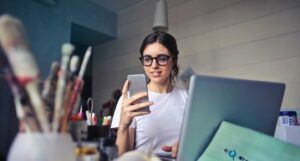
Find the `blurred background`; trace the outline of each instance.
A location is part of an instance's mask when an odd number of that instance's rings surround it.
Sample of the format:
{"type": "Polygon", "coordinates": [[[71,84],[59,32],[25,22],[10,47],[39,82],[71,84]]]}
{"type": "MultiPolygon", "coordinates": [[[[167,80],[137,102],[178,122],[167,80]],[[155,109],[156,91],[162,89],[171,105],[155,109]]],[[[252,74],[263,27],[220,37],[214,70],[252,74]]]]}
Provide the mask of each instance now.
{"type": "MultiPolygon", "coordinates": [[[[180,53],[179,58],[180,75],[186,68],[191,68],[196,73],[250,79],[280,82],[286,83],[286,90],[283,102],[282,109],[298,110],[300,106],[300,1],[294,0],[167,0],[169,19],[169,32],[177,38],[180,53]]],[[[40,70],[42,79],[46,77],[49,72],[51,61],[60,60],[60,49],[63,42],[72,42],[76,47],[75,54],[82,58],[87,46],[93,46],[93,54],[86,73],[84,91],[82,95],[83,99],[93,96],[96,113],[100,112],[104,103],[111,99],[113,91],[121,88],[128,74],[141,73],[142,67],[138,59],[140,46],[143,38],[152,31],[153,16],[156,0],[0,0],[0,14],[8,13],[22,20],[27,31],[27,35],[40,70]]],[[[5,158],[12,140],[16,133],[18,126],[11,93],[7,84],[3,77],[3,71],[0,69],[0,156],[5,158]]],[[[1,53],[0,65],[3,61],[3,54],[1,53]]],[[[183,86],[179,80],[177,86],[183,86]]]]}

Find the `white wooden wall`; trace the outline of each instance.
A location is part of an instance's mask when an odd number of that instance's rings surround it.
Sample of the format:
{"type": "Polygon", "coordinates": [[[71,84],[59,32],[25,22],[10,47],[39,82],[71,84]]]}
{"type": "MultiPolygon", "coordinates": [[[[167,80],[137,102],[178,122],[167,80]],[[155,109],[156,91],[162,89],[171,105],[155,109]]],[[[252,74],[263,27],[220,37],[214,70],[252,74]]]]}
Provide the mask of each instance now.
{"type": "MultiPolygon", "coordinates": [[[[180,53],[179,60],[179,64],[181,71],[190,65],[198,74],[205,74],[249,79],[282,82],[286,83],[286,91],[282,108],[300,108],[300,0],[168,0],[169,18],[169,32],[177,38],[180,53]]],[[[110,98],[112,91],[117,88],[122,88],[123,83],[126,78],[127,74],[138,73],[142,72],[142,68],[138,59],[140,46],[144,37],[152,31],[152,26],[154,6],[155,0],[146,0],[138,4],[120,12],[118,16],[118,38],[105,44],[97,46],[95,50],[93,64],[93,95],[96,107],[100,108],[102,103],[110,98]]]]}

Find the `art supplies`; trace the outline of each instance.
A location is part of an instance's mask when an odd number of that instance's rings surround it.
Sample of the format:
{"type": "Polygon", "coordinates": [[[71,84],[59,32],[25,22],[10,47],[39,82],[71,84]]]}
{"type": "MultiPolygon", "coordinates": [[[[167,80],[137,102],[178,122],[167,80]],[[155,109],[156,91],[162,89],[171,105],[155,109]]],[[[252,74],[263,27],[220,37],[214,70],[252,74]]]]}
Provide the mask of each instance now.
{"type": "Polygon", "coordinates": [[[86,113],[87,125],[90,126],[95,124],[93,123],[98,124],[96,123],[92,120],[97,120],[95,114],[93,113],[93,100],[92,98],[88,98],[87,103],[88,110],[87,108],[86,113]],[[92,116],[93,114],[95,115],[93,116],[92,116]]]}
{"type": "MultiPolygon", "coordinates": [[[[91,54],[92,48],[88,47],[81,65],[78,76],[76,75],[79,64],[79,56],[70,57],[73,52],[75,47],[69,43],[63,44],[61,51],[62,55],[61,62],[53,62],[48,76],[44,82],[43,86],[40,86],[41,81],[39,77],[39,70],[25,36],[25,31],[21,22],[15,18],[8,15],[4,15],[0,17],[0,44],[5,54],[7,60],[7,66],[4,72],[5,77],[11,89],[14,99],[17,117],[25,130],[19,130],[24,132],[19,132],[16,137],[11,147],[8,157],[8,161],[21,160],[29,161],[50,160],[75,160],[75,156],[73,152],[74,146],[73,141],[71,140],[69,131],[70,120],[76,124],[80,124],[79,144],[77,146],[81,149],[81,135],[89,135],[84,138],[88,138],[98,139],[100,137],[107,137],[110,126],[98,126],[98,119],[93,106],[93,99],[89,98],[87,101],[88,108],[85,112],[87,120],[84,121],[83,108],[78,112],[81,99],[80,97],[83,86],[83,78],[91,54]],[[61,144],[63,146],[56,146],[61,144]]],[[[80,149],[79,157],[84,152],[80,149]]],[[[98,150],[94,148],[95,152],[98,150]]]]}
{"type": "Polygon", "coordinates": [[[76,111],[77,113],[79,107],[77,105],[76,107],[76,102],[78,102],[78,97],[83,86],[83,76],[86,69],[87,64],[90,57],[92,48],[90,47],[88,47],[87,51],[86,51],[84,59],[82,64],[80,70],[78,77],[77,77],[73,86],[73,90],[71,96],[71,97],[67,105],[66,113],[63,119],[62,126],[61,132],[62,130],[63,132],[67,131],[67,127],[68,121],[72,114],[76,114],[76,111]]]}
{"type": "Polygon", "coordinates": [[[56,94],[55,98],[54,115],[52,125],[52,131],[55,132],[58,130],[59,126],[59,122],[62,116],[62,112],[64,103],[64,95],[66,84],[66,72],[70,57],[74,49],[74,47],[70,44],[63,44],[62,49],[62,57],[60,69],[60,73],[57,85],[56,94]]]}
{"type": "MultiPolygon", "coordinates": [[[[6,72],[7,81],[9,82],[12,92],[13,92],[17,115],[19,119],[25,126],[27,132],[67,132],[69,121],[72,118],[70,116],[77,113],[79,108],[81,91],[83,87],[83,77],[91,54],[92,48],[88,47],[83,60],[78,77],[76,74],[79,64],[79,57],[77,56],[70,57],[74,50],[74,46],[68,43],[62,44],[62,56],[60,64],[56,62],[52,63],[50,72],[45,82],[42,90],[39,89],[39,85],[40,81],[39,77],[40,73],[26,38],[24,29],[22,24],[19,20],[8,15],[4,15],[0,17],[0,43],[3,50],[8,61],[9,67],[11,67],[11,72],[6,72]]],[[[89,124],[97,124],[97,119],[96,114],[92,114],[93,103],[91,97],[88,101],[91,105],[91,112],[87,111],[89,124]]],[[[82,110],[81,108],[80,117],[80,121],[82,118],[82,110]]]]}
{"type": "Polygon", "coordinates": [[[105,126],[110,126],[112,117],[110,116],[105,116],[103,117],[103,121],[102,125],[105,126]]]}
{"type": "Polygon", "coordinates": [[[92,125],[97,125],[97,118],[95,114],[96,113],[92,113],[92,118],[91,119],[92,125]]]}
{"type": "Polygon", "coordinates": [[[5,77],[10,86],[12,93],[14,97],[14,101],[16,109],[16,113],[18,118],[19,119],[21,124],[24,125],[25,131],[30,133],[32,132],[36,132],[40,131],[40,129],[37,118],[35,116],[31,107],[30,106],[28,98],[25,94],[22,88],[17,84],[15,79],[12,74],[11,70],[9,68],[5,68],[4,71],[5,77]]]}
{"type": "Polygon", "coordinates": [[[83,119],[83,116],[82,107],[81,105],[80,111],[78,113],[79,118],[82,119],[83,119]]]}
{"type": "Polygon", "coordinates": [[[58,63],[59,62],[54,61],[51,65],[50,73],[44,83],[42,94],[42,97],[45,103],[46,109],[51,115],[50,117],[49,115],[49,119],[53,117],[52,114],[54,110],[55,94],[56,88],[57,86],[58,74],[60,67],[58,63]]]}
{"type": "Polygon", "coordinates": [[[50,128],[48,120],[46,116],[45,110],[45,106],[40,94],[38,85],[39,81],[39,71],[36,64],[25,36],[25,32],[23,26],[20,21],[8,15],[3,15],[0,19],[0,42],[6,56],[14,73],[19,84],[24,87],[30,99],[30,101],[34,109],[43,131],[48,132],[50,131],[50,128]]]}

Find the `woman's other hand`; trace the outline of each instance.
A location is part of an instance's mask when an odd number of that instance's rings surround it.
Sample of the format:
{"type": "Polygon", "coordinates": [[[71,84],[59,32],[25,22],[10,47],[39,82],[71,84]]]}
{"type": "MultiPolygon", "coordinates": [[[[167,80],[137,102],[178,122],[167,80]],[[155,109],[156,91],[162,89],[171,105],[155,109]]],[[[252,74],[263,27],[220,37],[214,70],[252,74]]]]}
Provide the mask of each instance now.
{"type": "Polygon", "coordinates": [[[129,98],[128,96],[128,92],[129,86],[130,85],[128,80],[127,79],[123,87],[122,92],[123,97],[122,97],[121,114],[120,124],[119,128],[129,128],[130,124],[131,124],[134,117],[137,116],[148,114],[151,112],[149,111],[137,111],[140,109],[144,108],[153,104],[152,102],[147,102],[139,103],[138,100],[147,96],[148,94],[145,92],[139,93],[129,98]]]}
{"type": "Polygon", "coordinates": [[[162,149],[163,150],[167,152],[171,152],[172,153],[172,157],[175,158],[177,157],[177,152],[179,144],[179,141],[177,141],[174,145],[170,146],[165,146],[161,147],[162,149]]]}

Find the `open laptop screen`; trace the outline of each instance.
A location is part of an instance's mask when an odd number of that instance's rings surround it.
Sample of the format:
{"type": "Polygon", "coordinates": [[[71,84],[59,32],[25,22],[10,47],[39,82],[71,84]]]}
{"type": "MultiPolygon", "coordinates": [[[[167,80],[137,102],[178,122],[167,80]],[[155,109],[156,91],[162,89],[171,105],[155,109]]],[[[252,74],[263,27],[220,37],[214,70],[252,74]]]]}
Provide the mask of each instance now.
{"type": "Polygon", "coordinates": [[[212,138],[222,120],[253,129],[269,135],[273,136],[285,89],[285,85],[280,83],[276,83],[257,81],[236,79],[198,75],[194,75],[191,79],[188,98],[187,105],[183,122],[177,159],[179,161],[194,161],[200,156],[207,146],[212,138]]]}

